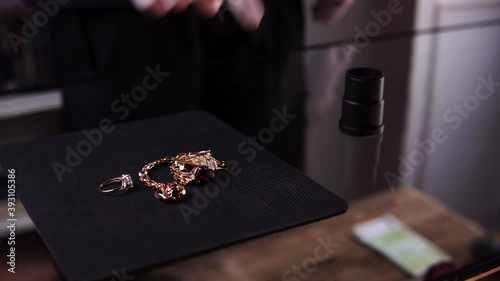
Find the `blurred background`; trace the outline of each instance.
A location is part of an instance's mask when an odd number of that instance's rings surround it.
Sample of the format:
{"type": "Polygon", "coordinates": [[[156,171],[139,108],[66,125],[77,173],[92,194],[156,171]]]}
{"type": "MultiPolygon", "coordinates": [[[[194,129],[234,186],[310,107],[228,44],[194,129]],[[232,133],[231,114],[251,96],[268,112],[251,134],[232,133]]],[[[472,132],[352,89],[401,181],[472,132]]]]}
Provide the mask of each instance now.
{"type": "MultiPolygon", "coordinates": [[[[106,96],[106,88],[127,92],[144,74],[144,67],[159,61],[172,76],[170,84],[162,86],[156,91],[170,93],[166,98],[175,100],[176,107],[150,112],[135,111],[125,122],[192,109],[213,108],[214,113],[247,135],[252,135],[269,119],[267,115],[259,116],[255,124],[233,120],[231,113],[218,112],[216,104],[225,93],[248,91],[243,97],[256,95],[256,105],[248,105],[256,111],[268,109],[257,104],[265,100],[270,108],[285,104],[300,115],[300,122],[273,145],[268,148],[318,182],[347,200],[357,200],[377,192],[390,191],[401,185],[413,186],[441,202],[446,206],[492,232],[500,230],[500,148],[500,132],[498,122],[500,116],[500,0],[400,0],[395,7],[393,1],[350,1],[328,21],[317,21],[324,8],[314,0],[296,1],[282,13],[278,5],[286,5],[282,0],[267,6],[263,26],[275,26],[300,12],[301,16],[285,32],[262,31],[262,26],[256,33],[236,31],[230,13],[224,13],[192,24],[180,15],[169,15],[162,25],[181,24],[200,36],[181,36],[183,41],[171,40],[176,31],[151,30],[137,42],[108,40],[107,34],[116,32],[140,34],[142,29],[131,26],[147,26],[150,19],[137,13],[127,1],[105,1],[90,5],[75,0],[66,5],[28,40],[13,46],[9,33],[23,34],[24,17],[30,17],[38,10],[35,1],[0,1],[0,144],[13,143],[97,126],[101,116],[77,111],[78,106],[84,106],[91,112],[97,96],[103,97],[105,111],[116,96],[106,96]],[[338,185],[338,171],[345,169],[346,162],[338,162],[340,136],[338,129],[346,70],[358,66],[374,67],[385,73],[385,128],[375,169],[376,179],[373,185],[346,188],[338,185]],[[412,164],[411,155],[423,150],[419,144],[424,140],[431,139],[436,128],[445,132],[447,138],[420,162],[412,164]],[[155,38],[167,33],[162,46],[151,50],[152,56],[143,55],[142,50],[148,50],[148,35],[155,38]],[[477,104],[471,99],[480,85],[491,92],[491,96],[477,104]],[[104,53],[96,50],[128,45],[123,51],[104,53]],[[179,61],[156,53],[163,52],[179,52],[179,61]],[[114,28],[101,29],[102,23],[117,22],[114,28]],[[124,59],[130,60],[129,68],[118,67],[124,59]],[[200,91],[197,95],[186,98],[182,94],[200,91]],[[244,48],[225,48],[243,42],[244,48]],[[268,19],[269,14],[278,16],[276,22],[268,19]],[[104,86],[96,90],[95,84],[104,81],[104,86]],[[300,155],[291,155],[289,151],[299,151],[300,155]],[[136,16],[134,24],[126,21],[136,16]],[[241,75],[232,73],[235,66],[241,75]],[[390,174],[398,175],[397,179],[390,178],[390,174]],[[212,101],[204,101],[208,95],[212,101]]],[[[356,162],[360,170],[373,168],[374,163],[366,163],[362,154],[347,162],[356,162]]],[[[160,100],[150,100],[151,106],[160,100]]]]}
{"type": "MultiPolygon", "coordinates": [[[[319,182],[334,189],[334,179],[330,169],[335,151],[335,136],[340,109],[339,101],[343,93],[343,75],[350,66],[369,66],[383,70],[386,75],[385,95],[386,99],[385,118],[386,126],[379,170],[397,172],[401,155],[407,155],[415,149],[415,141],[430,137],[433,129],[451,127],[443,121],[443,114],[455,104],[462,103],[466,97],[474,93],[480,77],[500,76],[500,1],[480,0],[400,1],[400,13],[392,16],[386,25],[374,30],[376,36],[370,36],[366,45],[358,30],[364,31],[368,23],[376,20],[373,13],[386,9],[389,1],[355,1],[345,15],[335,20],[335,24],[325,24],[314,20],[312,10],[315,0],[303,1],[304,21],[303,44],[289,44],[282,51],[290,54],[284,67],[289,72],[297,71],[298,60],[304,67],[303,77],[307,80],[307,97],[304,104],[308,120],[304,144],[307,155],[303,166],[306,173],[319,182]]],[[[90,66],[72,69],[72,75],[57,75],[56,67],[65,71],[58,60],[67,58],[53,53],[65,48],[81,48],[82,42],[71,41],[71,34],[66,38],[54,38],[57,32],[78,33],[82,30],[59,30],[58,19],[53,19],[26,43],[20,43],[16,52],[7,36],[10,31],[21,35],[24,22],[20,18],[33,14],[36,9],[20,1],[9,1],[0,3],[0,144],[29,140],[65,131],[61,113],[65,106],[62,90],[72,92],[96,67],[90,66]]],[[[449,205],[492,229],[500,227],[500,214],[499,195],[493,191],[500,184],[498,158],[500,154],[496,144],[500,142],[500,133],[496,124],[499,116],[499,99],[493,97],[481,105],[473,117],[464,121],[460,129],[450,132],[449,140],[411,174],[405,177],[405,183],[421,188],[449,205]]],[[[95,6],[84,11],[98,13],[114,7],[119,11],[128,11],[133,8],[124,1],[107,1],[102,8],[95,6]]],[[[366,193],[389,187],[384,178],[379,178],[378,186],[366,193]]],[[[59,17],[68,17],[72,12],[71,1],[65,12],[65,5],[59,17]]],[[[90,17],[86,15],[80,16],[97,25],[100,16],[90,17]]],[[[187,68],[198,69],[194,63],[187,68]]],[[[77,90],[74,95],[86,95],[77,90]]],[[[219,83],[229,83],[227,78],[219,83]]],[[[294,87],[286,84],[279,87],[294,87]]]]}

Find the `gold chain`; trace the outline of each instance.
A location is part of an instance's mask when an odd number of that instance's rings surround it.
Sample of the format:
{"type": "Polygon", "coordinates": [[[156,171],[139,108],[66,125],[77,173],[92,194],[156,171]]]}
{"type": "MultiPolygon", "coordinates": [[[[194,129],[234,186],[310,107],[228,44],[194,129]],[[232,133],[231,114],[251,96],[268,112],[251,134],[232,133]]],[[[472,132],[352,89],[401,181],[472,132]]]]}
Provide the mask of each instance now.
{"type": "Polygon", "coordinates": [[[175,157],[172,157],[168,156],[166,157],[147,164],[143,167],[139,173],[139,178],[142,183],[151,188],[157,190],[163,190],[167,185],[168,184],[157,182],[153,180],[152,180],[149,174],[149,171],[158,165],[162,165],[166,164],[170,165],[175,161],[175,157]]]}

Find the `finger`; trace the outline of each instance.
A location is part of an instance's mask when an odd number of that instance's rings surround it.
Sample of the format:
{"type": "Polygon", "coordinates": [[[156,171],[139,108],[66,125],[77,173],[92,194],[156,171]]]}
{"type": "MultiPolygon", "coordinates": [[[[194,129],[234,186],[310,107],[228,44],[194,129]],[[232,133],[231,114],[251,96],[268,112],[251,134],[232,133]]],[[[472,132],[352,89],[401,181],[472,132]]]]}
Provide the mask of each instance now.
{"type": "Polygon", "coordinates": [[[229,10],[232,14],[235,20],[245,29],[249,31],[256,30],[259,26],[263,18],[264,14],[264,8],[263,4],[261,0],[227,0],[227,5],[229,10]]]}
{"type": "Polygon", "coordinates": [[[160,17],[164,15],[162,11],[162,5],[161,0],[156,0],[155,3],[146,10],[144,11],[147,13],[152,16],[156,17],[160,17]]]}
{"type": "Polygon", "coordinates": [[[156,17],[160,17],[164,16],[169,13],[179,0],[156,0],[155,4],[147,10],[146,11],[151,15],[156,17]]]}
{"type": "Polygon", "coordinates": [[[161,11],[164,15],[165,14],[169,13],[180,0],[160,0],[161,4],[161,11]]]}
{"type": "Polygon", "coordinates": [[[196,9],[200,15],[209,17],[213,16],[217,13],[223,2],[223,0],[197,0],[195,4],[196,9]]]}
{"type": "Polygon", "coordinates": [[[146,11],[154,5],[157,0],[131,0],[132,4],[135,8],[137,10],[143,12],[141,11],[146,11]]]}
{"type": "Polygon", "coordinates": [[[192,2],[192,0],[180,0],[172,9],[173,12],[181,12],[185,10],[192,2]]]}

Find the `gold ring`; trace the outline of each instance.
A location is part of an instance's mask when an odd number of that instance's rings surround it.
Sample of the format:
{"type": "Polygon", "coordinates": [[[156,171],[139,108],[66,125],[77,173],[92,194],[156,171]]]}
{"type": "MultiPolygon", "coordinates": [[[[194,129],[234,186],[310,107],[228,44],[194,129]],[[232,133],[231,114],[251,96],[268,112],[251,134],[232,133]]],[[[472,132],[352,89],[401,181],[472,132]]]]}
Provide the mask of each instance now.
{"type": "Polygon", "coordinates": [[[162,200],[177,201],[183,198],[186,193],[186,185],[193,183],[203,184],[214,178],[217,170],[226,170],[227,166],[226,162],[215,159],[211,154],[210,150],[203,151],[186,153],[181,153],[174,157],[168,156],[145,165],[139,173],[140,181],[152,189],[156,190],[155,197],[162,200]],[[166,165],[170,165],[170,172],[175,180],[166,184],[152,180],[149,175],[149,171],[158,165],[166,165]]]}
{"type": "Polygon", "coordinates": [[[119,191],[125,190],[125,191],[133,187],[133,182],[130,174],[124,174],[120,177],[118,177],[107,180],[102,183],[99,187],[99,191],[104,194],[108,194],[119,191]],[[121,183],[120,187],[118,185],[114,187],[105,189],[104,187],[114,183],[121,183]]]}

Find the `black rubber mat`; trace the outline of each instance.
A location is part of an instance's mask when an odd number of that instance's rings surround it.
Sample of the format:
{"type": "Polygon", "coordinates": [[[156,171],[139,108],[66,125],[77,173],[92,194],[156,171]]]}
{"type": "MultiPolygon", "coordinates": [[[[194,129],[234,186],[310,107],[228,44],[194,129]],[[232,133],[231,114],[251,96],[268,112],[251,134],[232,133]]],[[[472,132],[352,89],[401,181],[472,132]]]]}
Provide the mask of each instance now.
{"type": "MultiPolygon", "coordinates": [[[[64,277],[70,280],[94,280],[112,277],[112,270],[120,272],[123,267],[130,272],[219,248],[234,243],[343,213],[347,210],[347,204],[341,199],[257,145],[210,114],[202,112],[189,112],[166,117],[113,126],[100,136],[95,130],[88,134],[79,132],[42,139],[36,142],[0,146],[0,164],[6,169],[16,169],[17,192],[64,277]],[[231,161],[231,172],[218,172],[217,182],[201,186],[188,186],[186,199],[178,203],[169,203],[155,199],[152,190],[140,184],[137,174],[144,164],[168,155],[210,149],[215,158],[231,161]],[[103,196],[98,191],[99,184],[105,180],[131,173],[135,185],[134,189],[119,196],[103,196]],[[55,172],[54,165],[58,165],[59,174],[55,172]]],[[[152,176],[159,181],[168,182],[171,178],[167,168],[156,171],[152,176]]]]}

